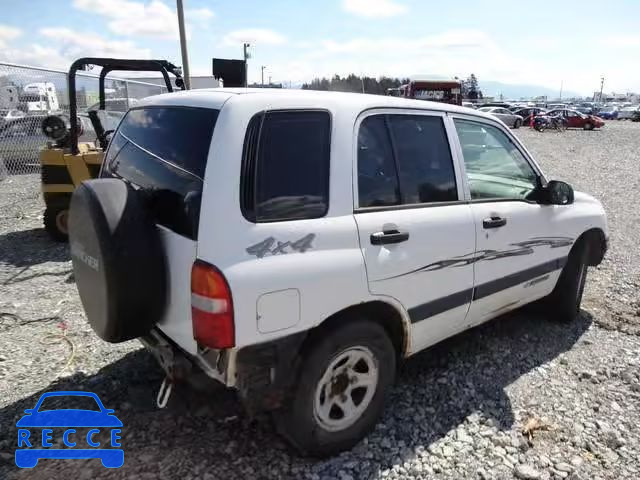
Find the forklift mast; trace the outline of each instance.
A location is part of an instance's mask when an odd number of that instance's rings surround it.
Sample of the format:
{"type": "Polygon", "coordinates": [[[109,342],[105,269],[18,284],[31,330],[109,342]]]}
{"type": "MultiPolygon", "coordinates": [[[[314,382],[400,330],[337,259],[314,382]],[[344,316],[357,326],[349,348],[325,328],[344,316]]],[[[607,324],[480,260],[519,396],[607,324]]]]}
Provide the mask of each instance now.
{"type": "MultiPolygon", "coordinates": [[[[184,91],[185,87],[180,68],[165,60],[116,59],[112,58],[84,57],[74,61],[69,70],[68,79],[68,88],[70,107],[70,148],[73,155],[78,155],[78,127],[76,85],[76,73],[80,70],[84,70],[86,66],[93,65],[102,67],[99,77],[99,110],[105,110],[105,78],[111,71],[161,71],[168,92],[174,92],[169,75],[170,73],[175,76],[175,86],[184,91]]],[[[94,124],[97,119],[97,115],[90,119],[94,124]]],[[[102,134],[96,130],[97,135],[102,134]]]]}

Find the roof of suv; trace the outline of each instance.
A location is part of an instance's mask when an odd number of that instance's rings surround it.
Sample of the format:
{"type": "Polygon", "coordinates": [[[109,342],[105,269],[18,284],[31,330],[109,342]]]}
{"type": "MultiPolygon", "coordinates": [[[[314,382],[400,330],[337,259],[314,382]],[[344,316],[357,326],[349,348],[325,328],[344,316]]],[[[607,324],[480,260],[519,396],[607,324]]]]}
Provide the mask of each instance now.
{"type": "Polygon", "coordinates": [[[275,107],[286,98],[302,101],[308,101],[310,105],[321,107],[332,104],[355,110],[364,110],[372,108],[403,108],[462,113],[495,120],[493,117],[473,109],[443,103],[409,99],[390,96],[344,92],[336,92],[295,89],[231,88],[214,88],[210,89],[200,89],[163,94],[145,98],[136,106],[153,105],[175,105],[198,106],[212,108],[221,108],[223,104],[234,97],[244,97],[249,96],[261,105],[269,104],[275,107]]]}

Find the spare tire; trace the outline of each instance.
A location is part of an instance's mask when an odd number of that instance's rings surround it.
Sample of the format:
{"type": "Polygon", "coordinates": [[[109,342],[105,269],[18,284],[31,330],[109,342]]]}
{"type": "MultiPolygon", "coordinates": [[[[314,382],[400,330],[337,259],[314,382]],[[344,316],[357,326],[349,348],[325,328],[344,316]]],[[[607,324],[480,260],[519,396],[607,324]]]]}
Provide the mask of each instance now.
{"type": "Polygon", "coordinates": [[[70,245],[75,281],[89,322],[96,333],[104,340],[114,343],[121,342],[145,335],[160,319],[165,309],[167,293],[167,272],[164,251],[155,223],[145,208],[143,195],[122,180],[109,178],[90,180],[82,183],[75,191],[71,200],[68,222],[70,245]]]}

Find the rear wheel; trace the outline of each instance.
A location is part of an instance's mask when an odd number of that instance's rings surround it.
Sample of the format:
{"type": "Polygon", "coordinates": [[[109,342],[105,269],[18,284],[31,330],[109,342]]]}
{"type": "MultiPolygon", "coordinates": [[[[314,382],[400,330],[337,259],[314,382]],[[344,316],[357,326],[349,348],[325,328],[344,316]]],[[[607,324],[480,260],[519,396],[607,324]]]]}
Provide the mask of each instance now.
{"type": "Polygon", "coordinates": [[[518,129],[522,125],[522,121],[520,119],[516,119],[514,123],[514,129],[518,129]]]}
{"type": "Polygon", "coordinates": [[[589,122],[584,125],[584,130],[593,130],[594,128],[594,124],[589,122]]]}
{"type": "Polygon", "coordinates": [[[60,202],[47,205],[45,211],[43,220],[45,229],[52,239],[59,242],[66,242],[68,239],[68,220],[69,206],[68,202],[60,202]]]}
{"type": "Polygon", "coordinates": [[[576,245],[570,254],[557,283],[552,293],[544,299],[544,305],[550,317],[562,322],[570,322],[575,320],[579,314],[588,268],[588,258],[589,250],[586,242],[581,242],[581,244],[576,245]]]}
{"type": "Polygon", "coordinates": [[[329,332],[314,343],[303,360],[300,377],[288,402],[273,415],[279,432],[304,454],[320,457],[331,455],[352,447],[373,429],[383,411],[385,399],[395,378],[396,352],[385,330],[378,324],[357,318],[329,332]]]}

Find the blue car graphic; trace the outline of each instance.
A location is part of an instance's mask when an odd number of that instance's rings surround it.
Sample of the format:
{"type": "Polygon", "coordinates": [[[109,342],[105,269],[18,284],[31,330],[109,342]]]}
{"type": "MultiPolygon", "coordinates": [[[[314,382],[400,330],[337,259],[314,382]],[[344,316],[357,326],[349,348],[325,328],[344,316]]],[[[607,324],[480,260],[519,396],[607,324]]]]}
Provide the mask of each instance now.
{"type": "Polygon", "coordinates": [[[17,466],[21,468],[34,468],[40,458],[69,459],[79,459],[100,458],[104,467],[111,468],[120,468],[124,462],[124,449],[112,447],[120,447],[120,428],[124,424],[113,414],[114,410],[105,408],[97,395],[91,392],[77,391],[45,392],[40,398],[34,408],[25,410],[26,414],[17,422],[18,434],[18,448],[15,452],[15,461],[17,466]],[[90,397],[95,401],[100,410],[91,410],[71,408],[39,411],[44,400],[52,397],[90,397]],[[63,436],[65,446],[71,448],[51,448],[51,427],[62,427],[66,429],[63,436]],[[94,441],[94,435],[99,433],[101,427],[111,429],[111,448],[100,448],[100,442],[94,441]],[[94,448],[73,448],[83,438],[76,434],[75,428],[91,427],[86,436],[86,441],[89,446],[94,448]],[[32,438],[33,428],[42,428],[42,442],[35,434],[32,438]],[[43,448],[38,448],[40,443],[43,448]],[[72,436],[75,441],[71,441],[72,436]]]}

